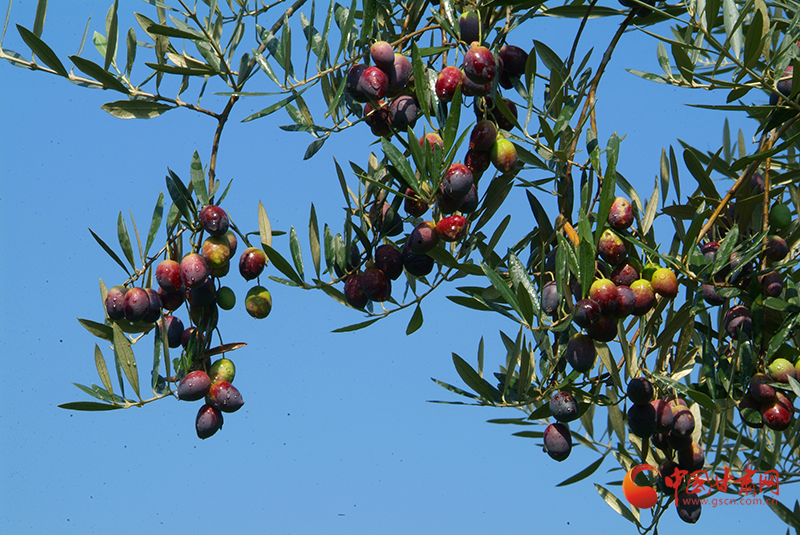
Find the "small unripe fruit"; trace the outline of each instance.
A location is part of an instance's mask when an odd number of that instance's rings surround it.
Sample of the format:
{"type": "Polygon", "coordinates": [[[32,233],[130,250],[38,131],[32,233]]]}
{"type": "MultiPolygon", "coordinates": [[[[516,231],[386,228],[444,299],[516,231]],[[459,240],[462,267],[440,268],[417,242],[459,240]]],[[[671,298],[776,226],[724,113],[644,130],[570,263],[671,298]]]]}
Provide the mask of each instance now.
{"type": "Polygon", "coordinates": [[[768,367],[769,376],[777,383],[789,383],[788,378],[797,379],[796,373],[794,367],[790,361],[784,358],[780,357],[773,360],[768,367]]]}
{"type": "Polygon", "coordinates": [[[229,225],[229,219],[225,210],[217,206],[209,205],[200,210],[199,218],[201,225],[206,232],[213,236],[222,236],[228,231],[229,225]]]}
{"type": "Polygon", "coordinates": [[[502,136],[498,136],[495,142],[490,149],[490,157],[493,165],[502,173],[509,173],[516,169],[518,159],[516,149],[513,143],[502,136]]]}
{"type": "Polygon", "coordinates": [[[256,278],[263,272],[267,259],[266,254],[260,249],[254,247],[250,247],[243,252],[239,262],[239,271],[243,278],[248,281],[256,278]]]}
{"type": "Polygon", "coordinates": [[[791,209],[785,204],[776,203],[771,209],[769,213],[769,224],[775,229],[779,230],[789,226],[791,222],[791,209]]]}
{"type": "Polygon", "coordinates": [[[196,419],[196,430],[197,436],[201,439],[206,439],[215,434],[223,425],[223,416],[219,409],[210,405],[206,404],[199,409],[196,419]]]}
{"type": "Polygon", "coordinates": [[[677,279],[673,271],[668,268],[658,268],[653,274],[651,280],[651,284],[656,293],[668,299],[674,299],[678,294],[678,288],[679,290],[677,279]]]}
{"type": "Polygon", "coordinates": [[[218,306],[224,310],[230,310],[234,308],[236,302],[236,298],[235,294],[231,288],[226,286],[223,286],[217,291],[216,295],[216,299],[218,306]]]}
{"type": "Polygon", "coordinates": [[[209,274],[207,265],[204,258],[200,255],[195,253],[185,255],[180,264],[181,277],[183,284],[186,288],[194,288],[203,284],[206,280],[209,274]]]}
{"type": "Polygon", "coordinates": [[[247,292],[245,300],[245,306],[246,310],[251,317],[258,319],[264,319],[270,314],[272,306],[272,301],[270,292],[265,288],[261,286],[255,286],[247,292]]]}
{"type": "Polygon", "coordinates": [[[204,241],[201,249],[201,253],[209,269],[214,269],[222,267],[229,262],[231,255],[228,240],[223,236],[217,237],[211,236],[204,241]]]}
{"type": "Polygon", "coordinates": [[[570,454],[572,446],[571,435],[569,429],[565,424],[559,423],[555,423],[549,425],[544,432],[544,442],[545,450],[551,458],[559,462],[565,460],[570,454]]]}
{"type": "Polygon", "coordinates": [[[211,380],[208,374],[204,371],[200,370],[189,372],[180,382],[177,390],[178,398],[185,401],[196,401],[204,398],[209,391],[211,384],[211,380]]]}
{"type": "Polygon", "coordinates": [[[231,257],[235,255],[238,245],[238,240],[235,233],[229,230],[223,235],[228,242],[231,257]]]}
{"type": "Polygon", "coordinates": [[[233,362],[226,358],[221,358],[216,361],[210,366],[208,374],[212,383],[223,381],[230,383],[234,380],[235,374],[235,366],[233,362]]]}
{"type": "Polygon", "coordinates": [[[208,391],[208,399],[210,404],[223,412],[228,413],[236,412],[243,406],[244,402],[238,389],[226,381],[217,381],[211,385],[208,391]]]}

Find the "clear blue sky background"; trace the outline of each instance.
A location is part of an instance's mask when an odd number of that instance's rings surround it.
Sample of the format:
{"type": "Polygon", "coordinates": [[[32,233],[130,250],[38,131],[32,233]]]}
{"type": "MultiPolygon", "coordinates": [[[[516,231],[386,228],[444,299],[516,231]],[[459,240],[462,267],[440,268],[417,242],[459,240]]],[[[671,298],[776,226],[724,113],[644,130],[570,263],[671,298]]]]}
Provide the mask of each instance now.
{"type": "MultiPolygon", "coordinates": [[[[534,440],[510,436],[517,428],[487,424],[486,419],[521,416],[515,411],[429,404],[427,400],[457,398],[433,383],[431,377],[460,385],[449,354],[454,350],[473,364],[480,336],[486,337],[486,372],[496,371],[504,355],[498,329],[516,330],[497,316],[462,309],[443,298],[455,288],[444,288],[424,303],[425,325],[409,338],[404,333],[410,311],[356,333],[332,334],[333,329],[363,320],[362,315],[318,294],[288,288],[263,278],[274,298],[273,315],[261,322],[246,316],[240,300],[249,286],[235,274],[227,278],[241,303],[220,320],[226,341],[247,341],[248,347],[231,354],[239,369],[235,383],[247,402],[242,410],[227,417],[222,431],[205,442],[195,438],[194,420],[199,404],[165,400],[140,409],[102,413],[73,413],[55,405],[87,398],[70,383],[99,383],[93,361],[94,339],[75,318],[102,319],[98,278],[113,286],[125,276],[90,237],[87,227],[114,244],[117,213],[132,211],[144,233],[168,166],[185,179],[195,149],[207,165],[215,121],[181,109],[149,121],[119,121],[99,109],[103,103],[120,98],[119,94],[80,88],[55,77],[0,64],[0,224],[5,260],[0,265],[0,356],[5,374],[0,446],[0,531],[7,533],[182,533],[215,532],[428,534],[505,532],[632,533],[635,529],[606,505],[592,486],[621,479],[609,460],[588,481],[562,488],[553,487],[597,459],[596,454],[578,446],[563,464],[551,460],[534,440]]],[[[307,222],[311,202],[315,203],[320,221],[341,229],[341,197],[331,157],[365,166],[372,137],[361,127],[331,139],[311,161],[301,161],[309,136],[276,128],[291,121],[282,113],[244,125],[238,121],[274,101],[255,97],[238,103],[222,140],[217,177],[235,182],[224,204],[242,229],[257,230],[257,200],[262,200],[276,229],[298,228],[307,258],[307,222]]],[[[724,115],[681,107],[683,102],[724,102],[725,94],[692,93],[643,81],[623,71],[627,67],[658,72],[653,39],[632,31],[622,41],[599,94],[598,119],[603,141],[614,131],[624,136],[619,168],[649,198],[662,148],[681,138],[706,151],[719,148],[724,115]]],[[[781,533],[783,524],[764,506],[707,507],[698,526],[684,525],[671,510],[664,516],[661,532],[781,533]]],[[[76,51],[89,13],[93,14],[91,31],[101,30],[110,1],[52,2],[43,36],[65,62],[76,51]]],[[[566,56],[576,27],[572,22],[537,19],[517,32],[512,43],[529,49],[534,36],[566,56]]],[[[36,1],[15,1],[4,46],[30,57],[13,24],[32,28],[36,1]]],[[[619,20],[591,24],[580,49],[595,46],[595,65],[619,20]]],[[[520,190],[507,207],[516,236],[535,225],[520,190]]],[[[120,29],[135,26],[140,41],[146,37],[130,15],[134,9],[156,19],[151,7],[141,2],[120,2],[120,29]]],[[[144,379],[152,359],[151,345],[136,349],[144,379]]],[[[731,115],[731,123],[750,139],[756,124],[731,115]]],[[[202,104],[219,111],[225,100],[208,92],[202,104]]],[[[248,90],[273,90],[262,76],[251,83],[248,90]]],[[[273,245],[288,257],[288,241],[278,236],[273,245]]],[[[103,62],[90,41],[82,55],[103,62]]],[[[797,489],[786,489],[781,501],[792,504],[797,489]]],[[[252,34],[247,34],[240,52],[252,46],[252,34]]],[[[684,194],[691,187],[684,170],[684,194]]]]}

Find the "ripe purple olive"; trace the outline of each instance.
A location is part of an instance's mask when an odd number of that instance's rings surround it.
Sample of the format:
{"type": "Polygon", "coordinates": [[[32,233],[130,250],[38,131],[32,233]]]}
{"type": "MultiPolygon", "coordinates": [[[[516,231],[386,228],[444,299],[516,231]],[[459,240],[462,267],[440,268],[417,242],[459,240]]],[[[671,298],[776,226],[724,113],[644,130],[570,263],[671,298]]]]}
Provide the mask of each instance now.
{"type": "Polygon", "coordinates": [[[612,271],[609,278],[617,286],[631,286],[634,282],[640,279],[639,270],[633,262],[629,259],[616,266],[612,271]]]}
{"type": "Polygon", "coordinates": [[[453,98],[457,89],[462,86],[465,77],[463,72],[457,67],[450,66],[444,68],[439,74],[435,86],[436,95],[442,102],[450,102],[453,98]]]}
{"type": "Polygon", "coordinates": [[[109,289],[104,303],[109,319],[114,320],[122,319],[125,315],[124,308],[124,298],[129,289],[124,286],[118,285],[109,289]]]}
{"type": "Polygon", "coordinates": [[[196,419],[196,430],[197,436],[201,439],[206,439],[215,434],[223,425],[223,416],[219,409],[205,403],[199,410],[196,419]]]}
{"type": "Polygon", "coordinates": [[[544,446],[547,453],[552,459],[560,462],[566,459],[570,454],[572,447],[571,435],[567,425],[560,423],[556,423],[548,425],[544,432],[544,446]]]}
{"type": "Polygon", "coordinates": [[[778,431],[783,431],[789,428],[791,424],[791,418],[792,414],[784,405],[777,401],[762,406],[761,413],[762,419],[764,424],[771,429],[778,431]]]}
{"type": "Polygon", "coordinates": [[[123,310],[125,319],[132,322],[142,321],[145,317],[148,311],[149,305],[149,297],[146,291],[141,288],[131,288],[125,294],[123,301],[123,310]]]}
{"type": "Polygon", "coordinates": [[[479,200],[477,188],[475,184],[473,184],[470,189],[466,196],[462,200],[459,209],[462,213],[467,214],[473,213],[478,208],[479,204],[479,200]]]}
{"type": "Polygon", "coordinates": [[[568,363],[578,372],[585,373],[591,370],[594,366],[596,358],[596,351],[593,340],[589,336],[579,333],[575,333],[569,340],[564,352],[564,356],[568,363]]]}
{"type": "Polygon", "coordinates": [[[468,227],[466,218],[460,215],[451,215],[440,220],[436,226],[436,232],[441,240],[448,242],[452,242],[460,240],[466,233],[468,227]]]}
{"type": "Polygon", "coordinates": [[[565,423],[576,420],[579,416],[579,407],[577,402],[572,394],[564,390],[553,395],[549,402],[549,407],[552,415],[558,422],[565,423]]]}
{"type": "Polygon", "coordinates": [[[183,284],[186,288],[193,288],[199,286],[205,282],[209,274],[207,265],[204,258],[200,254],[192,253],[187,255],[181,260],[180,267],[181,277],[183,284]]]}
{"type": "Polygon", "coordinates": [[[162,306],[162,308],[169,311],[173,311],[179,308],[184,303],[185,297],[185,293],[182,289],[172,290],[166,290],[162,287],[158,291],[162,306]]]}
{"type": "MultiPolygon", "coordinates": [[[[550,316],[554,316],[558,309],[559,302],[558,295],[558,287],[556,281],[549,281],[542,287],[542,297],[541,301],[542,309],[550,316]]],[[[599,315],[599,308],[598,313],[599,315]]]]}
{"type": "Polygon", "coordinates": [[[486,151],[490,149],[497,139],[497,128],[495,124],[488,120],[482,120],[477,123],[471,132],[469,146],[472,149],[479,151],[486,151]]]}
{"type": "Polygon", "coordinates": [[[208,400],[211,405],[226,413],[230,413],[235,412],[243,406],[244,402],[238,389],[226,381],[218,381],[210,385],[208,392],[208,400]]]}
{"type": "Polygon", "coordinates": [[[736,338],[740,330],[746,337],[750,337],[752,333],[752,318],[749,310],[742,305],[736,305],[728,310],[725,315],[724,320],[725,329],[728,335],[732,338],[736,338]]]}
{"type": "Polygon", "coordinates": [[[362,72],[358,82],[358,90],[370,100],[377,100],[382,98],[386,95],[389,85],[389,81],[386,73],[377,67],[369,67],[362,72]]]}
{"type": "Polygon", "coordinates": [[[623,230],[628,228],[632,225],[634,218],[632,204],[626,199],[618,196],[612,203],[608,217],[609,226],[617,230],[623,230]]]}
{"type": "Polygon", "coordinates": [[[765,273],[761,278],[761,282],[762,294],[765,296],[776,297],[780,296],[783,291],[783,278],[782,274],[776,271],[765,273]]]}
{"type": "Polygon", "coordinates": [[[766,257],[773,262],[777,262],[783,260],[788,255],[789,249],[785,240],[779,236],[770,236],[768,240],[765,252],[766,257]]]}
{"type": "Polygon", "coordinates": [[[654,389],[652,384],[646,377],[638,377],[630,380],[627,386],[626,394],[632,403],[637,404],[650,404],[654,395],[654,389]]]}
{"type": "Polygon", "coordinates": [[[464,56],[464,72],[467,78],[477,84],[482,85],[488,84],[492,82],[497,74],[497,63],[493,55],[489,49],[479,45],[473,44],[473,46],[468,50],[464,56]]]}
{"type": "Polygon", "coordinates": [[[200,370],[196,370],[189,373],[179,382],[177,392],[179,399],[186,401],[196,401],[204,398],[209,392],[211,385],[211,380],[208,374],[204,371],[200,370]]]}
{"type": "Polygon", "coordinates": [[[182,288],[182,284],[180,268],[180,264],[173,260],[167,259],[160,262],[157,267],[155,277],[160,287],[166,290],[177,290],[182,288]]]}
{"type": "Polygon", "coordinates": [[[240,258],[239,265],[239,271],[243,278],[248,281],[256,278],[262,273],[265,267],[267,259],[265,253],[260,249],[254,247],[250,247],[243,252],[240,258]]]}
{"type": "Polygon", "coordinates": [[[576,303],[573,320],[576,324],[583,328],[587,328],[594,323],[600,318],[601,312],[600,305],[595,301],[589,298],[580,300],[576,303]]]}
{"type": "Polygon", "coordinates": [[[359,87],[359,83],[362,75],[367,68],[366,64],[357,64],[352,66],[348,72],[345,83],[345,92],[352,97],[351,98],[357,102],[368,102],[370,99],[363,93],[359,87]]]}
{"type": "MultiPolygon", "coordinates": [[[[171,315],[167,315],[163,317],[163,324],[162,337],[166,332],[168,347],[173,348],[181,347],[181,340],[184,329],[182,322],[179,318],[171,315]]],[[[161,327],[162,322],[159,322],[159,330],[161,327]]]]}
{"type": "Polygon", "coordinates": [[[463,199],[469,192],[473,184],[473,178],[472,173],[468,167],[461,163],[452,163],[441,182],[440,189],[442,195],[454,199],[463,199]]]}
{"type": "Polygon", "coordinates": [[[682,437],[690,437],[695,429],[695,420],[691,411],[684,407],[678,406],[673,406],[673,424],[672,433],[682,437]]]}
{"type": "Polygon", "coordinates": [[[636,297],[633,291],[630,287],[622,285],[623,286],[617,286],[618,302],[617,309],[612,314],[612,316],[622,319],[632,314],[635,309],[636,303],[636,297]]]}
{"type": "Polygon", "coordinates": [[[406,213],[413,217],[420,217],[426,213],[429,207],[425,201],[416,195],[412,189],[407,188],[405,192],[406,197],[404,200],[404,209],[406,213]]]}
{"type": "Polygon", "coordinates": [[[764,373],[758,373],[753,376],[750,381],[748,393],[753,399],[760,403],[770,403],[774,401],[776,392],[774,388],[766,384],[768,382],[772,382],[772,378],[764,373]]]}
{"type": "Polygon", "coordinates": [[[698,494],[682,492],[677,495],[676,508],[680,519],[686,523],[694,524],[698,521],[702,511],[702,505],[701,500],[698,499],[698,494]]]}
{"type": "Polygon", "coordinates": [[[721,305],[725,303],[726,299],[718,294],[715,287],[713,285],[705,283],[701,285],[701,289],[703,296],[704,301],[708,304],[712,306],[717,306],[721,305]]]}
{"type": "Polygon", "coordinates": [[[409,96],[399,96],[391,104],[389,108],[389,119],[391,124],[394,129],[404,132],[409,128],[413,128],[416,124],[418,113],[418,108],[413,98],[409,96]]]}
{"type": "Polygon", "coordinates": [[[411,233],[408,239],[409,248],[411,253],[422,254],[428,252],[435,248],[439,241],[439,237],[436,231],[436,225],[430,221],[424,221],[416,226],[411,233]]]}
{"type": "Polygon", "coordinates": [[[429,256],[425,254],[419,254],[411,252],[409,244],[407,242],[402,251],[403,262],[403,266],[407,273],[415,277],[423,277],[431,273],[436,262],[429,256]]]}
{"type": "Polygon", "coordinates": [[[655,432],[657,425],[657,419],[656,412],[652,405],[647,404],[635,404],[630,407],[627,414],[627,419],[628,427],[631,433],[641,438],[649,438],[655,432]]]}
{"type": "Polygon", "coordinates": [[[199,214],[200,223],[204,230],[212,236],[222,236],[229,230],[229,219],[226,211],[218,206],[209,205],[202,208],[199,214]]]}
{"type": "Polygon", "coordinates": [[[372,45],[370,49],[370,54],[372,59],[376,66],[388,73],[394,64],[394,51],[391,45],[385,41],[378,41],[372,45]]]}
{"type": "Polygon", "coordinates": [[[473,175],[478,177],[489,168],[491,161],[491,156],[490,151],[477,151],[473,149],[469,149],[465,155],[464,160],[464,164],[472,171],[473,175]]]}
{"type": "Polygon", "coordinates": [[[612,315],[603,313],[596,322],[586,328],[587,334],[594,340],[602,342],[609,342],[615,339],[618,333],[617,319],[612,315]]]}
{"type": "Polygon", "coordinates": [[[396,248],[388,244],[382,244],[374,251],[374,261],[375,267],[379,269],[391,280],[397,280],[402,273],[403,269],[402,253],[396,248]]]}
{"type": "Polygon", "coordinates": [[[405,56],[395,52],[393,65],[388,71],[389,86],[387,92],[387,96],[391,98],[398,96],[405,90],[409,80],[412,69],[411,61],[405,56]]]}
{"type": "Polygon", "coordinates": [[[350,306],[357,309],[363,309],[367,304],[369,300],[367,296],[365,295],[361,285],[361,274],[351,274],[345,282],[344,293],[345,299],[350,306]]]}
{"type": "Polygon", "coordinates": [[[525,73],[525,69],[528,57],[528,53],[521,48],[513,45],[505,45],[498,51],[498,57],[503,60],[504,67],[504,71],[511,75],[517,76],[521,76],[525,73]]]}
{"type": "Polygon", "coordinates": [[[146,291],[148,298],[148,308],[142,320],[147,323],[154,323],[160,318],[162,305],[160,297],[158,292],[149,288],[144,290],[146,291]]]}
{"type": "Polygon", "coordinates": [[[391,295],[391,280],[379,269],[375,268],[371,268],[364,271],[361,277],[361,287],[365,296],[372,301],[381,302],[388,300],[391,295]]]}
{"type": "Polygon", "coordinates": [[[615,266],[621,263],[627,257],[627,247],[622,239],[610,229],[606,229],[602,234],[598,243],[598,252],[603,259],[611,265],[615,266]]]}
{"type": "Polygon", "coordinates": [[[459,25],[460,40],[467,43],[470,43],[481,40],[481,33],[482,26],[480,18],[477,12],[470,10],[461,14],[458,21],[459,25]]]}
{"type": "Polygon", "coordinates": [[[617,309],[618,303],[618,295],[616,285],[611,281],[607,279],[597,279],[591,284],[589,291],[589,298],[598,304],[602,314],[611,314],[617,309]]]}

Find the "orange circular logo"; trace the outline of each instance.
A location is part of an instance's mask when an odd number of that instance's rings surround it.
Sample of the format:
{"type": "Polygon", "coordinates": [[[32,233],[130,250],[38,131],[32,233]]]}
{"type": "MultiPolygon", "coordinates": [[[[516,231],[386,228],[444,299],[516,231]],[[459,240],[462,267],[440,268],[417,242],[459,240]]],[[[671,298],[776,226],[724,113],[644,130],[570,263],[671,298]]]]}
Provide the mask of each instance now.
{"type": "Polygon", "coordinates": [[[635,476],[641,471],[648,470],[658,473],[656,469],[648,464],[642,464],[635,467],[628,472],[624,478],[622,485],[623,493],[628,502],[634,506],[641,509],[647,509],[653,507],[658,499],[656,490],[651,487],[645,487],[637,486],[634,481],[635,476]]]}

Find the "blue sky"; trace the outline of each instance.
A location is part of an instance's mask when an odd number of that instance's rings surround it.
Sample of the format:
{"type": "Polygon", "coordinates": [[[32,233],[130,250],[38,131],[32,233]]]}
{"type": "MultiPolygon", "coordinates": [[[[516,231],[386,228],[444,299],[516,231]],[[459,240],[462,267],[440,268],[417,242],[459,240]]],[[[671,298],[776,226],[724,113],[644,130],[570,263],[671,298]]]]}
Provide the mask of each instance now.
{"type": "MultiPolygon", "coordinates": [[[[273,313],[265,321],[249,318],[240,303],[249,285],[234,274],[226,279],[240,300],[235,309],[222,315],[221,324],[226,341],[245,341],[249,345],[231,355],[237,366],[236,383],[246,403],[211,440],[199,441],[193,429],[198,404],[167,400],[138,409],[108,413],[70,413],[55,406],[87,397],[70,384],[98,382],[93,360],[94,338],[81,328],[75,318],[102,319],[98,278],[109,286],[123,282],[124,274],[96,244],[86,228],[115,243],[117,213],[131,211],[144,233],[168,167],[186,179],[195,149],[207,164],[215,125],[212,119],[179,109],[149,121],[121,121],[99,109],[119,94],[80,88],[56,77],[0,64],[0,221],[6,258],[1,264],[0,351],[6,379],[0,446],[2,477],[0,528],[9,533],[191,532],[225,530],[244,533],[477,533],[500,529],[511,532],[559,529],[561,533],[632,533],[634,528],[606,505],[592,486],[621,479],[609,460],[589,480],[567,487],[554,487],[595,460],[597,455],[576,446],[567,462],[555,463],[532,440],[510,436],[517,429],[485,423],[487,419],[522,416],[513,410],[445,406],[427,400],[456,400],[429,378],[461,385],[449,355],[454,351],[473,364],[481,335],[486,339],[488,372],[496,371],[504,355],[498,329],[513,335],[516,329],[496,316],[463,309],[444,299],[456,286],[444,287],[424,303],[425,325],[410,337],[404,334],[410,310],[356,333],[332,334],[333,329],[363,320],[361,313],[339,306],[323,295],[285,287],[261,277],[273,294],[273,313]]],[[[313,160],[301,161],[310,137],[276,128],[291,121],[282,113],[246,124],[238,121],[273,102],[252,97],[238,103],[221,142],[217,176],[234,184],[224,204],[241,228],[257,230],[257,200],[263,201],[275,229],[297,228],[307,256],[307,219],[312,201],[320,220],[339,230],[341,198],[332,158],[365,166],[372,138],[366,128],[354,129],[327,142],[313,160]]],[[[682,102],[724,102],[725,95],[690,92],[643,81],[623,71],[627,67],[657,72],[654,40],[633,31],[624,38],[598,97],[600,137],[624,133],[619,168],[649,198],[663,147],[683,139],[703,150],[717,150],[725,115],[683,108],[682,102]]],[[[686,526],[670,511],[663,518],[661,531],[781,532],[783,524],[764,506],[707,507],[698,526],[686,526]]],[[[43,37],[63,59],[76,52],[89,12],[93,13],[92,30],[100,30],[110,1],[52,4],[43,37]]],[[[533,36],[563,55],[569,52],[574,24],[537,19],[518,32],[516,44],[528,49],[533,36]]],[[[4,46],[30,57],[13,24],[32,27],[36,2],[14,2],[4,46]]],[[[535,224],[520,189],[506,208],[518,235],[535,224]]],[[[615,29],[615,20],[590,26],[581,47],[594,46],[597,58],[615,29]]],[[[128,30],[133,9],[155,17],[146,3],[120,2],[121,29],[128,30]]],[[[731,115],[731,124],[751,137],[756,125],[731,115]]],[[[149,370],[150,348],[136,349],[141,369],[149,370]]],[[[218,111],[225,102],[207,92],[202,104],[218,111]]],[[[273,246],[288,257],[287,238],[276,237],[273,246]]],[[[264,77],[253,81],[250,90],[271,90],[264,77]]],[[[99,55],[88,42],[82,55],[99,62],[99,55]]]]}

